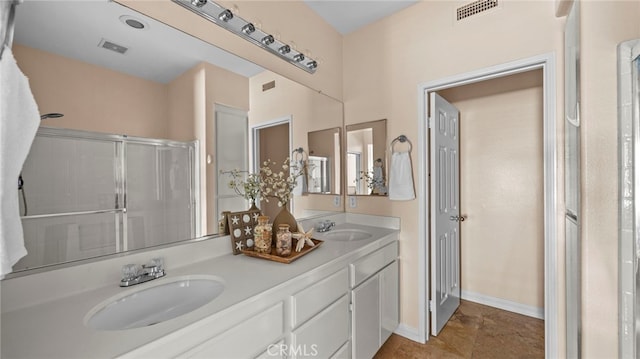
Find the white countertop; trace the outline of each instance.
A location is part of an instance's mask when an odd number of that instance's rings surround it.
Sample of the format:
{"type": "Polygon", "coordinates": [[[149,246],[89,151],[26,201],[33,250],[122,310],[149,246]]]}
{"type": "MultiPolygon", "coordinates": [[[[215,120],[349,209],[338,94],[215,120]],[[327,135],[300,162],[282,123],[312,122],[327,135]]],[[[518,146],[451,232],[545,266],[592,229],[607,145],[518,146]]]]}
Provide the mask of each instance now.
{"type": "MultiPolygon", "coordinates": [[[[117,282],[51,300],[44,300],[35,304],[2,312],[1,323],[1,358],[86,358],[113,357],[123,354],[175,331],[289,281],[303,274],[328,265],[346,264],[396,240],[397,229],[374,227],[344,222],[336,227],[362,229],[373,234],[372,238],[355,241],[325,241],[320,247],[290,264],[284,264],[247,256],[227,254],[173,268],[167,265],[167,277],[127,288],[120,288],[117,282]],[[113,296],[130,293],[161,284],[168,279],[191,275],[213,275],[225,281],[225,291],[211,302],[191,312],[173,319],[147,327],[116,331],[98,331],[84,326],[85,316],[89,311],[113,296]]],[[[14,284],[10,290],[18,290],[14,284]]]]}

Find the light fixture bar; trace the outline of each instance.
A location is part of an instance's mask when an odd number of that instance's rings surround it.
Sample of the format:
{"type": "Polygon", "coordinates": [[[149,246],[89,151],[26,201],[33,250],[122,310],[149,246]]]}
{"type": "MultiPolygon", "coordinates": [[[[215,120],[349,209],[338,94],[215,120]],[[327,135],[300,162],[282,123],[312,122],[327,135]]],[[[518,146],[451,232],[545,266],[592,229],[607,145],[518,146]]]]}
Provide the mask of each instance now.
{"type": "Polygon", "coordinates": [[[229,10],[210,0],[172,0],[172,1],[239,36],[252,43],[266,50],[284,60],[309,73],[315,73],[318,66],[317,61],[292,48],[291,46],[277,39],[272,35],[265,32],[257,28],[253,24],[234,14],[229,10]]]}

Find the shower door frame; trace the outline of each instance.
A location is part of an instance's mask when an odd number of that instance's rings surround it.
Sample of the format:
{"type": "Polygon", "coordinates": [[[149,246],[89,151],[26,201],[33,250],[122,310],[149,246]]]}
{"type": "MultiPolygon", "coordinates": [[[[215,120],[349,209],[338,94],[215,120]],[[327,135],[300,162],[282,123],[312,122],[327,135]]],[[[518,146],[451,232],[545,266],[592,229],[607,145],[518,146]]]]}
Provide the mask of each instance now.
{"type": "Polygon", "coordinates": [[[640,168],[640,106],[638,96],[640,84],[638,66],[640,66],[640,39],[623,42],[618,45],[618,135],[619,220],[618,251],[619,274],[618,278],[619,284],[619,358],[633,358],[637,356],[640,345],[638,341],[640,334],[640,329],[637,322],[640,317],[639,273],[638,268],[639,264],[638,251],[640,247],[640,176],[638,172],[640,168]]]}

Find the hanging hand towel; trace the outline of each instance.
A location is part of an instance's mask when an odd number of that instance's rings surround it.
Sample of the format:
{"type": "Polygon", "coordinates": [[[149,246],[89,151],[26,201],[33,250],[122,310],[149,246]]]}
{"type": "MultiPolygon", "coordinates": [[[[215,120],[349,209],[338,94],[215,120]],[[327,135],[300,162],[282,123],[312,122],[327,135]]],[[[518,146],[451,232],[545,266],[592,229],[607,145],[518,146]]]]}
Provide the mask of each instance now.
{"type": "Polygon", "coordinates": [[[389,200],[411,200],[415,198],[414,184],[413,179],[411,161],[409,152],[393,152],[391,156],[391,160],[389,178],[389,200]]]}
{"type": "Polygon", "coordinates": [[[40,121],[37,105],[31,92],[28,80],[20,70],[9,47],[5,47],[0,60],[0,279],[4,278],[5,274],[11,272],[13,265],[21,258],[27,254],[24,244],[23,230],[19,212],[18,185],[18,178],[38,128],[40,121]]]}
{"type": "Polygon", "coordinates": [[[296,172],[302,169],[302,175],[296,178],[296,185],[292,192],[295,195],[300,196],[307,193],[308,189],[307,188],[307,174],[306,161],[302,160],[298,160],[293,163],[292,169],[294,167],[296,172]]]}

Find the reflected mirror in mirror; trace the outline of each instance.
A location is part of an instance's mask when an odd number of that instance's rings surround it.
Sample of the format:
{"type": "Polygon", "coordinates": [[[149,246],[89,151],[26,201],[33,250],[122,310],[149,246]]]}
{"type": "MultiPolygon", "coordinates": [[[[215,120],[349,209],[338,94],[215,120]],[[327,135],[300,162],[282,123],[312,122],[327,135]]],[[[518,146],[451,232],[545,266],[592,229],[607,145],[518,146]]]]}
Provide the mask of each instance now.
{"type": "MultiPolygon", "coordinates": [[[[104,1],[25,1],[16,8],[16,25],[13,49],[18,65],[28,78],[41,113],[63,113],[62,117],[44,119],[23,173],[23,181],[19,195],[28,256],[14,268],[14,272],[127,251],[177,243],[216,233],[219,215],[234,199],[221,189],[217,166],[232,161],[249,165],[248,145],[242,158],[225,159],[215,140],[224,134],[218,132],[221,103],[240,112],[246,118],[249,111],[251,78],[270,72],[254,64],[114,2],[104,1]]],[[[241,197],[239,206],[248,208],[241,197]]],[[[248,124],[243,128],[248,138],[248,124]]]]}
{"type": "Polygon", "coordinates": [[[309,193],[326,194],[338,194],[340,193],[341,139],[341,128],[332,128],[318,131],[309,132],[308,137],[309,151],[307,171],[308,177],[308,182],[307,187],[309,193]]]}
{"type": "Polygon", "coordinates": [[[346,162],[347,175],[346,184],[348,195],[374,195],[387,196],[386,163],[386,120],[381,120],[364,123],[349,125],[346,126],[347,135],[346,162]]]}

